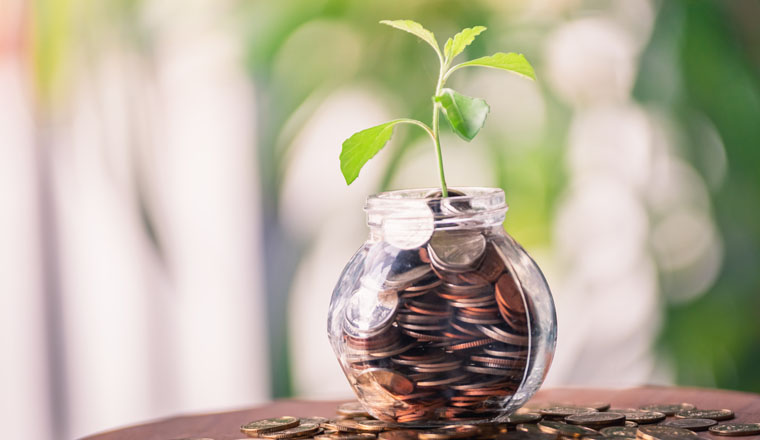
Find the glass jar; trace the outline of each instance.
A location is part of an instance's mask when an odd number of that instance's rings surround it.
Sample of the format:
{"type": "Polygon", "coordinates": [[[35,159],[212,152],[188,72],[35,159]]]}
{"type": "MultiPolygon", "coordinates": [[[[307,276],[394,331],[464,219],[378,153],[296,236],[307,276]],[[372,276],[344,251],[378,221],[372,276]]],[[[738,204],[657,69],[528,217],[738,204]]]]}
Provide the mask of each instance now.
{"type": "Polygon", "coordinates": [[[462,188],[450,191],[450,197],[440,198],[440,191],[430,189],[393,191],[370,196],[365,206],[371,236],[348,262],[333,292],[329,309],[328,331],[331,344],[341,366],[359,400],[373,416],[381,420],[420,426],[434,426],[456,422],[499,421],[523,405],[539,388],[552,361],[556,339],[556,317],[551,293],[542,272],[524,249],[507,234],[502,226],[507,208],[503,190],[490,188],[462,188]]]}

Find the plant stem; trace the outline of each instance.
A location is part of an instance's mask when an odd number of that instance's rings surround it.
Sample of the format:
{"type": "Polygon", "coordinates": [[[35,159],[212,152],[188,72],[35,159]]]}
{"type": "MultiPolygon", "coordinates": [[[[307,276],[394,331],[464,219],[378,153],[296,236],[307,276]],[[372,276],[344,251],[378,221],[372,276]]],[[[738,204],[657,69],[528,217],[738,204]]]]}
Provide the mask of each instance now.
{"type": "MultiPolygon", "coordinates": [[[[438,103],[433,99],[433,112],[432,125],[433,137],[437,158],[439,175],[440,179],[442,195],[443,198],[448,197],[448,190],[445,178],[439,135],[439,120],[438,103]]],[[[444,81],[444,73],[447,67],[448,62],[442,62],[440,68],[434,98],[440,94],[444,81]]]]}

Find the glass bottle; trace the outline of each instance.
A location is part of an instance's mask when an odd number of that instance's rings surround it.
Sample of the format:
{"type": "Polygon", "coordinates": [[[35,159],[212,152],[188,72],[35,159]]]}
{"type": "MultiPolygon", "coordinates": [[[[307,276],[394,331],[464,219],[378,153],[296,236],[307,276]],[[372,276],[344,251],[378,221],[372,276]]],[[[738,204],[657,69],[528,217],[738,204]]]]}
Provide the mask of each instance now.
{"type": "Polygon", "coordinates": [[[328,332],[332,347],[344,372],[359,400],[373,416],[381,420],[418,426],[436,426],[456,422],[499,421],[523,405],[539,388],[552,361],[556,340],[556,317],[551,292],[540,269],[520,245],[505,232],[503,223],[507,209],[503,190],[491,188],[461,188],[450,190],[450,197],[440,198],[440,191],[429,189],[392,191],[370,196],[365,206],[370,233],[368,239],[346,265],[333,292],[329,309],[328,332]]]}

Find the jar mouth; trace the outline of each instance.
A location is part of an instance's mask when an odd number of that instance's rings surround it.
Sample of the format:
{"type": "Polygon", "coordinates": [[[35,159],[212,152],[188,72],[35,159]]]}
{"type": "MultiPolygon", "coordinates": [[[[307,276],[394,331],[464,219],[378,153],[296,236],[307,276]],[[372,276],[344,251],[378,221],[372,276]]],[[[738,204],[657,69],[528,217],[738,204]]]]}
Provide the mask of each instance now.
{"type": "Polygon", "coordinates": [[[437,226],[450,220],[465,219],[488,219],[488,223],[501,223],[508,208],[503,190],[499,188],[479,187],[450,187],[448,192],[462,195],[451,195],[446,198],[440,198],[440,188],[407,189],[384,192],[368,196],[364,209],[367,213],[367,222],[370,226],[381,225],[384,218],[391,217],[397,219],[433,219],[437,226]]]}

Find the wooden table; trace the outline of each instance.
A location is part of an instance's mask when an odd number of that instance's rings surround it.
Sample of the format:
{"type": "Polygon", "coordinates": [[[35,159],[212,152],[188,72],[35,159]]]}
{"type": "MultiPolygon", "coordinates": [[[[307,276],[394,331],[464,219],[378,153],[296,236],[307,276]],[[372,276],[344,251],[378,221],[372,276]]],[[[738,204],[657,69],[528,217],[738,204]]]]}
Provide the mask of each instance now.
{"type": "MultiPolygon", "coordinates": [[[[336,406],[341,402],[327,402],[288,400],[283,400],[259,407],[238,411],[173,417],[136,426],[111,431],[87,437],[86,440],[165,440],[192,437],[208,437],[217,440],[231,440],[245,437],[239,431],[240,426],[252,420],[285,415],[300,416],[318,416],[331,417],[335,415],[336,406]]],[[[595,389],[546,389],[538,392],[531,402],[573,402],[577,403],[601,401],[610,402],[613,407],[634,407],[654,403],[672,403],[689,402],[703,409],[715,409],[730,408],[737,414],[733,422],[760,422],[760,395],[740,392],[706,389],[663,387],[643,387],[623,390],[595,389]]],[[[716,440],[727,440],[732,438],[715,436],[706,432],[700,432],[702,438],[716,440]]],[[[738,437],[738,440],[760,440],[760,436],[738,437]]]]}

